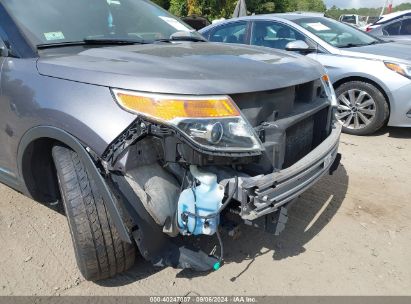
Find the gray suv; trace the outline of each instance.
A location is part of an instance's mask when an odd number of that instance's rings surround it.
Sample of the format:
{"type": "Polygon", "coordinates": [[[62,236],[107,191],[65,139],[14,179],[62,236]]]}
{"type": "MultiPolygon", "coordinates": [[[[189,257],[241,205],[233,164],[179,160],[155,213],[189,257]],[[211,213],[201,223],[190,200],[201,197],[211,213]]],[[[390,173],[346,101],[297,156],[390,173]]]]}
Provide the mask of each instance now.
{"type": "Polygon", "coordinates": [[[89,280],[105,279],[126,270],[133,265],[137,251],[156,266],[169,266],[206,271],[219,268],[223,260],[223,243],[218,229],[225,223],[246,223],[279,235],[287,219],[287,208],[293,200],[323,176],[336,170],[341,156],[337,153],[341,126],[335,123],[336,97],[322,66],[310,59],[273,50],[211,43],[180,21],[149,1],[139,0],[0,0],[0,144],[0,181],[40,202],[61,206],[67,216],[78,266],[84,277],[89,280]],[[194,245],[195,236],[215,236],[216,249],[209,255],[194,245]]]}

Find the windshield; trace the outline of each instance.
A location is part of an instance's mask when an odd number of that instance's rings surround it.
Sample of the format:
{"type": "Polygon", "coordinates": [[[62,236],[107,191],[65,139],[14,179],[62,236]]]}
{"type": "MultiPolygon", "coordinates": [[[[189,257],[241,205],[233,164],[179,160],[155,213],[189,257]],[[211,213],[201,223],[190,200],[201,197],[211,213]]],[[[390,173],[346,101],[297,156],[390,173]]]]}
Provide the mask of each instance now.
{"type": "Polygon", "coordinates": [[[334,46],[339,48],[361,46],[375,44],[381,41],[361,31],[343,23],[328,18],[318,17],[312,17],[310,18],[304,18],[293,21],[295,22],[321,39],[326,42],[334,46]]]}
{"type": "Polygon", "coordinates": [[[123,39],[131,41],[146,41],[168,39],[177,32],[192,32],[193,29],[158,6],[148,1],[139,0],[22,0],[2,0],[3,4],[17,24],[33,45],[52,44],[61,44],[96,39],[118,40],[123,39]]]}

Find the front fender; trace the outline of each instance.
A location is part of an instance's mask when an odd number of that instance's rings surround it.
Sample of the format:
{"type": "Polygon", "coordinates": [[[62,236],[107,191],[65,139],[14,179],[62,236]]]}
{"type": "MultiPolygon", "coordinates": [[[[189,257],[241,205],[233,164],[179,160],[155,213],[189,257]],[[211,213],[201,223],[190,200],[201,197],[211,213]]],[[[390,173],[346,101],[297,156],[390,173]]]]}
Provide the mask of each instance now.
{"type": "Polygon", "coordinates": [[[115,101],[108,87],[99,86],[38,75],[36,68],[36,59],[7,58],[3,64],[1,78],[0,105],[0,120],[3,126],[7,126],[8,133],[0,133],[0,140],[8,144],[0,150],[4,167],[13,173],[17,173],[16,157],[18,146],[24,134],[34,127],[41,126],[51,126],[61,129],[74,136],[80,141],[84,143],[99,155],[105,151],[108,145],[134,121],[137,116],[123,110],[115,101]]]}

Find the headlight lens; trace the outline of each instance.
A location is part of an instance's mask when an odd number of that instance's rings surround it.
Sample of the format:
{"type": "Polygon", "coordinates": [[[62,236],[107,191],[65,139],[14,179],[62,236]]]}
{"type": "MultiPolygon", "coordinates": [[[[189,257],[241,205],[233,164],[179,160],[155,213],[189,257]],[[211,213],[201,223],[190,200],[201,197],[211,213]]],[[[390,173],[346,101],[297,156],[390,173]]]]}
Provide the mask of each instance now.
{"type": "Polygon", "coordinates": [[[226,96],[180,96],[144,93],[113,89],[114,96],[121,107],[128,111],[141,115],[151,120],[177,128],[192,141],[210,150],[218,150],[241,151],[243,150],[252,151],[262,150],[262,146],[260,141],[254,131],[230,97],[226,96]]]}
{"type": "Polygon", "coordinates": [[[395,63],[389,62],[384,62],[386,67],[395,72],[408,78],[411,78],[411,66],[404,64],[395,63]]]}
{"type": "Polygon", "coordinates": [[[329,98],[333,107],[337,107],[338,106],[337,102],[337,98],[332,84],[328,75],[326,74],[322,76],[321,80],[323,84],[324,88],[328,98],[329,98]]]}

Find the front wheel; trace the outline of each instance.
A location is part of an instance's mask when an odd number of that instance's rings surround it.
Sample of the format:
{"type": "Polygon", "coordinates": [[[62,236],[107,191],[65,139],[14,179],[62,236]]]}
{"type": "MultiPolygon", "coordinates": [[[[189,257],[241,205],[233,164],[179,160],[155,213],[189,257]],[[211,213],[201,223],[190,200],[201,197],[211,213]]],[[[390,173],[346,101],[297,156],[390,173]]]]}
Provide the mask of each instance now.
{"type": "Polygon", "coordinates": [[[136,249],[135,245],[126,243],[121,240],[118,233],[111,220],[104,201],[93,181],[88,175],[84,165],[79,157],[77,153],[64,146],[55,146],[52,150],[52,154],[56,169],[62,199],[65,209],[74,248],[76,258],[79,269],[86,280],[95,281],[111,277],[128,269],[134,264],[136,253],[136,249]]]}
{"type": "Polygon", "coordinates": [[[343,132],[348,134],[357,135],[368,135],[373,133],[380,129],[384,125],[388,118],[389,114],[389,109],[387,101],[385,97],[380,90],[370,83],[359,81],[352,81],[343,84],[336,89],[336,93],[338,102],[338,109],[336,115],[337,119],[343,126],[343,132]]]}

